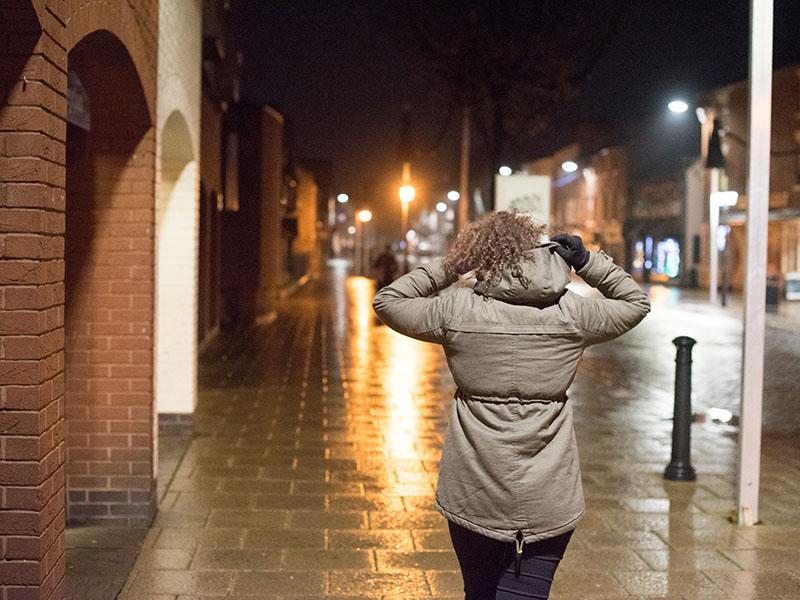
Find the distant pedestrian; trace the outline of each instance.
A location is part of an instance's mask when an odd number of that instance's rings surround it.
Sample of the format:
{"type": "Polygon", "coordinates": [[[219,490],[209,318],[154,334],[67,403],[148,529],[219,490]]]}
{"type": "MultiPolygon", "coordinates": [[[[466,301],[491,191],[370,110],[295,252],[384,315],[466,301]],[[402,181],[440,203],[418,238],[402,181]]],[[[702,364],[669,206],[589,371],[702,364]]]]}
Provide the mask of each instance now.
{"type": "Polygon", "coordinates": [[[382,253],[376,257],[373,266],[378,272],[378,282],[377,287],[380,289],[392,283],[397,273],[398,265],[390,245],[386,245],[382,253]]]}
{"type": "Polygon", "coordinates": [[[372,306],[388,326],[415,339],[442,344],[457,387],[443,447],[434,507],[449,520],[451,539],[460,564],[467,600],[547,598],[556,568],[584,511],[579,459],[573,427],[573,410],[566,396],[585,347],[619,336],[634,327],[649,311],[649,299],[635,281],[604,252],[587,252],[580,237],[561,234],[542,244],[545,229],[522,212],[492,212],[464,229],[444,258],[419,267],[377,292],[372,306]],[[584,297],[566,289],[573,266],[587,284],[597,288],[605,298],[584,297]]]}

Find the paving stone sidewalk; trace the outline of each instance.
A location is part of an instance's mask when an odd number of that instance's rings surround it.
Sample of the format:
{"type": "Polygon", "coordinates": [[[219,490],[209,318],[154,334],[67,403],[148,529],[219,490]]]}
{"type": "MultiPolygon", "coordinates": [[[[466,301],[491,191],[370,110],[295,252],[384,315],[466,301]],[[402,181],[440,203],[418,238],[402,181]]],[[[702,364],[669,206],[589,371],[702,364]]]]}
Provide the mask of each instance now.
{"type": "MultiPolygon", "coordinates": [[[[412,600],[419,598],[464,598],[444,519],[432,508],[438,461],[453,386],[441,349],[405,338],[376,323],[371,308],[371,281],[337,274],[327,281],[309,284],[282,307],[276,320],[245,333],[220,339],[201,359],[201,392],[194,437],[165,494],[159,512],[120,596],[122,600],[184,600],[204,598],[412,600]]],[[[763,525],[746,530],[727,522],[733,494],[736,437],[724,427],[702,424],[692,426],[697,483],[665,483],[661,475],[669,459],[671,395],[644,377],[632,377],[618,362],[646,360],[646,351],[627,337],[589,351],[569,396],[574,404],[588,510],[557,573],[552,598],[559,600],[643,598],[731,600],[800,598],[800,452],[796,434],[773,435],[764,440],[763,525]]]]}

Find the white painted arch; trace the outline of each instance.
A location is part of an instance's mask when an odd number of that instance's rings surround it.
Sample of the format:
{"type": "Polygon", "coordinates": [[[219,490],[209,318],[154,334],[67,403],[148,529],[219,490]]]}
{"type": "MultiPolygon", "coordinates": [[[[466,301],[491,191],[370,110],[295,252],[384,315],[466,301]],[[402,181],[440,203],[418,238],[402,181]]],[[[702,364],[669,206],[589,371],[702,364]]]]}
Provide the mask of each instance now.
{"type": "Polygon", "coordinates": [[[155,386],[157,413],[189,414],[195,410],[197,394],[197,326],[198,244],[198,161],[193,151],[192,137],[184,117],[179,111],[173,111],[166,120],[160,136],[160,181],[156,204],[156,311],[155,386]]]}

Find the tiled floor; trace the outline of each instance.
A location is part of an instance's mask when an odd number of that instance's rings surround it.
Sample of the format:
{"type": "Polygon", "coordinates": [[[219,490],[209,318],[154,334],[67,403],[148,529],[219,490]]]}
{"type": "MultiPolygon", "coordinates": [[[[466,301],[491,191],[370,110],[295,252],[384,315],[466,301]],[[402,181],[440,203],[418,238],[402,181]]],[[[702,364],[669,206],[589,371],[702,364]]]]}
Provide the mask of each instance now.
{"type": "MultiPolygon", "coordinates": [[[[326,283],[310,284],[281,309],[275,322],[222,340],[203,356],[196,435],[168,488],[157,517],[120,598],[124,600],[219,598],[370,599],[463,598],[460,576],[442,517],[431,508],[442,436],[454,387],[439,348],[409,340],[377,324],[371,309],[371,282],[362,278],[345,279],[341,272],[326,283]]],[[[654,312],[652,325],[589,353],[572,390],[588,508],[557,574],[552,596],[555,600],[638,598],[734,600],[800,598],[800,453],[796,432],[765,439],[761,526],[742,530],[725,520],[733,504],[735,439],[725,427],[697,424],[692,428],[697,483],[666,483],[661,475],[670,455],[671,374],[657,371],[671,368],[671,337],[678,327],[665,321],[675,314],[654,312]],[[664,336],[656,348],[649,336],[664,336]]],[[[727,386],[716,392],[712,375],[706,374],[704,403],[719,403],[708,394],[729,394],[727,386]]]]}
{"type": "MultiPolygon", "coordinates": [[[[147,534],[147,529],[122,529],[117,527],[85,526],[69,525],[66,531],[66,600],[111,600],[117,597],[136,561],[139,550],[147,534]]],[[[158,497],[161,501],[190,439],[190,434],[185,427],[167,426],[159,434],[159,468],[158,497]]]]}

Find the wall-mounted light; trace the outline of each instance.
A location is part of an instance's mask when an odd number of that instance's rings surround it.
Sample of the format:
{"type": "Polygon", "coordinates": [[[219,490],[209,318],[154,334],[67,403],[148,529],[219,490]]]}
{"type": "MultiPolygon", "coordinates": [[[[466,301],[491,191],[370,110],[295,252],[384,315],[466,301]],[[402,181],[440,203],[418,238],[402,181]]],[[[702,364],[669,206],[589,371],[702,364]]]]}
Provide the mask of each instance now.
{"type": "Polygon", "coordinates": [[[723,207],[731,207],[736,205],[738,201],[738,192],[730,190],[728,191],[719,191],[711,193],[711,201],[718,206],[723,207]]]}

